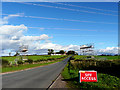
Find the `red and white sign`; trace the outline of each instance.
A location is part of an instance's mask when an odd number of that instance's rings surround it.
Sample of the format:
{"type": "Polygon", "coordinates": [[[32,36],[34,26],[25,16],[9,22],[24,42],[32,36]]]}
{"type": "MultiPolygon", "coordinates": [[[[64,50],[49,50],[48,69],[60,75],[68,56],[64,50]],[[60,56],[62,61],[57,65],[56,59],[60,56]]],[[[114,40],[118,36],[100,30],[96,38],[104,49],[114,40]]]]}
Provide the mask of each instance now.
{"type": "Polygon", "coordinates": [[[79,71],[79,74],[80,78],[79,76],[80,80],[80,84],[82,82],[97,82],[97,71],[79,71]]]}

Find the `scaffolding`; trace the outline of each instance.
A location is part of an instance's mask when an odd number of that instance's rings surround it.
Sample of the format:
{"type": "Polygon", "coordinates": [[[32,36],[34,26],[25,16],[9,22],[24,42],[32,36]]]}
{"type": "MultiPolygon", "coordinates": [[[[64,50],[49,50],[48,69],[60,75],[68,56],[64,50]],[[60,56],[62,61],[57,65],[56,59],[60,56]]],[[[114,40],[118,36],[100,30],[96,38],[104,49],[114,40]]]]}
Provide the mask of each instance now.
{"type": "Polygon", "coordinates": [[[28,56],[27,58],[28,52],[28,45],[21,45],[23,46],[19,47],[19,51],[21,58],[21,60],[28,60],[28,56]]]}
{"type": "Polygon", "coordinates": [[[83,55],[94,55],[94,44],[93,43],[89,43],[91,44],[80,45],[80,54],[83,55]]]}

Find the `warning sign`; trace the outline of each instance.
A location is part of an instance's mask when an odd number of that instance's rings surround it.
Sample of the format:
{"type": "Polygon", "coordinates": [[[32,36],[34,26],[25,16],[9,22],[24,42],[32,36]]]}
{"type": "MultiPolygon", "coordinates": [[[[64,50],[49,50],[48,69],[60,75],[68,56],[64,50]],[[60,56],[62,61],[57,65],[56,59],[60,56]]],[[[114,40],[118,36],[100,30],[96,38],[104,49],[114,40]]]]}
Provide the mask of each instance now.
{"type": "Polygon", "coordinates": [[[79,71],[80,84],[82,82],[97,82],[97,71],[79,71]]]}

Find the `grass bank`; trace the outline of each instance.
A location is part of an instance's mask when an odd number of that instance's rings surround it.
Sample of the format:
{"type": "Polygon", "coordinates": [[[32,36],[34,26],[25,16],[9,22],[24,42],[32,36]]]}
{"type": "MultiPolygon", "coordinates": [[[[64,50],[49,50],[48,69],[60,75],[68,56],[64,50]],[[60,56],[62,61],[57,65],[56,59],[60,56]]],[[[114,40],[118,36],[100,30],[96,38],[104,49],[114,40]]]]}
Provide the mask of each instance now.
{"type": "Polygon", "coordinates": [[[78,74],[79,70],[70,70],[69,72],[68,65],[66,65],[66,66],[62,72],[63,73],[61,73],[64,79],[64,81],[68,82],[67,83],[67,87],[75,89],[77,88],[81,89],[79,88],[85,88],[89,89],[96,88],[100,89],[105,88],[114,88],[118,90],[120,89],[120,78],[106,74],[102,73],[98,73],[98,82],[83,82],[79,83],[79,75],[78,74]]]}
{"type": "Polygon", "coordinates": [[[2,69],[2,73],[15,71],[22,70],[35,67],[43,66],[51,64],[62,61],[63,60],[68,57],[64,57],[64,58],[56,60],[50,61],[51,62],[40,63],[36,64],[38,63],[34,64],[28,64],[15,66],[3,67],[2,69]]]}
{"type": "Polygon", "coordinates": [[[120,68],[120,60],[113,60],[111,63],[111,60],[107,60],[106,62],[106,60],[100,61],[99,60],[97,61],[92,59],[88,60],[88,61],[84,59],[82,61],[83,56],[74,56],[74,57],[71,58],[70,62],[68,62],[68,63],[62,72],[63,73],[61,73],[64,79],[64,81],[66,81],[68,83],[67,86],[74,89],[75,88],[84,88],[91,89],[95,88],[100,89],[105,88],[114,89],[112,88],[119,90],[120,88],[120,71],[119,73],[118,68],[120,68]],[[97,71],[98,78],[98,82],[85,82],[79,83],[79,70],[93,70],[97,71]],[[78,58],[76,59],[75,57],[76,57],[78,58]]]}

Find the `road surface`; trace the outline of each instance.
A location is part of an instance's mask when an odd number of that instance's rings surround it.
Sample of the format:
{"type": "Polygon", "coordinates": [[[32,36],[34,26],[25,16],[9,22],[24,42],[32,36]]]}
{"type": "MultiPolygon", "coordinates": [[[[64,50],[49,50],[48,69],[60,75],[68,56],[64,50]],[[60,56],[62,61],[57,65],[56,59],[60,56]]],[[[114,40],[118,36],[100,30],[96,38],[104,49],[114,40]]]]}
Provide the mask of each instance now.
{"type": "Polygon", "coordinates": [[[60,62],[53,64],[49,65],[36,68],[23,71],[16,72],[2,75],[2,88],[48,88],[49,86],[52,82],[60,73],[67,63],[67,61],[68,61],[70,57],[67,58],[60,62]]]}

